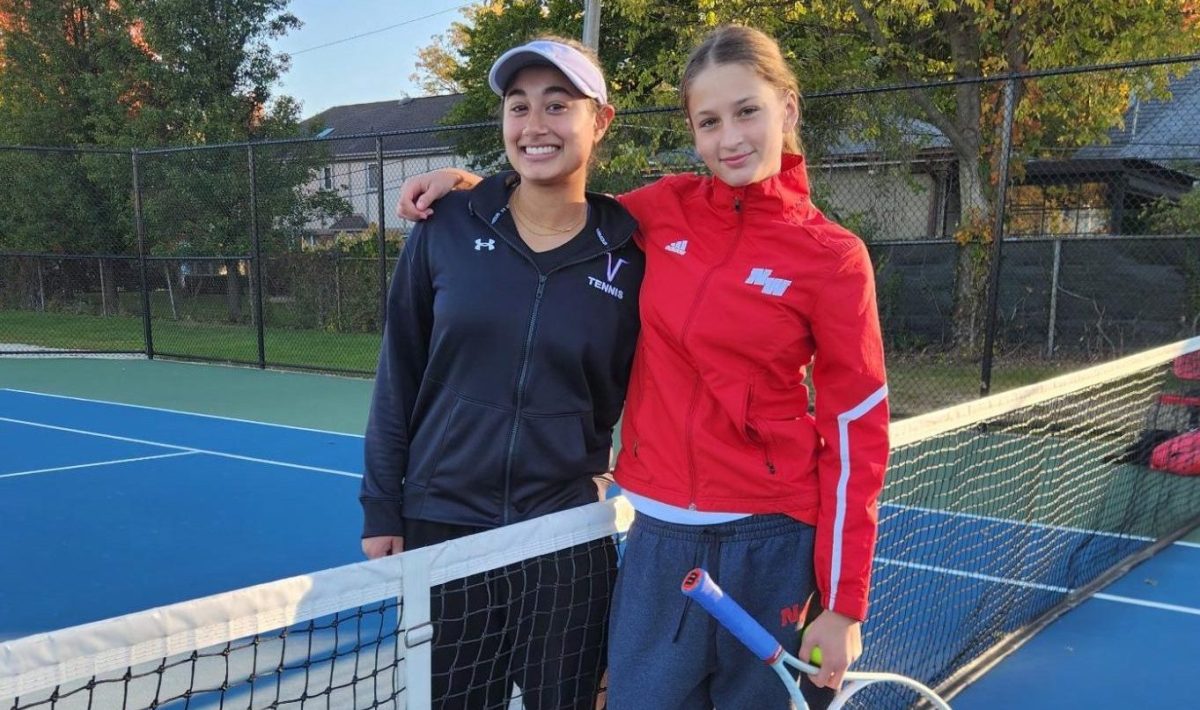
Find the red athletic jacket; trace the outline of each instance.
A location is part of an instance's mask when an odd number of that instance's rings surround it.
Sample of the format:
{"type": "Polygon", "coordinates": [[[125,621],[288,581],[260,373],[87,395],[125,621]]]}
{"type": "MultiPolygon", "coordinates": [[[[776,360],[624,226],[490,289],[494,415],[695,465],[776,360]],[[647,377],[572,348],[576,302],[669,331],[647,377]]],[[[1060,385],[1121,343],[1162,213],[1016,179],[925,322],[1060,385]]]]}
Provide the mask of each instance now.
{"type": "Polygon", "coordinates": [[[877,503],[888,455],[886,381],[872,267],[861,239],[826,218],[811,202],[803,157],[785,155],[781,175],[747,187],[733,188],[716,179],[688,174],[668,177],[619,198],[638,221],[648,264],[641,294],[642,327],[624,416],[616,479],[621,486],[664,503],[704,511],[784,513],[817,527],[815,565],[823,606],[859,620],[866,616],[870,569],[877,531],[877,503]],[[814,417],[805,375],[810,366],[817,395],[814,417]]]}

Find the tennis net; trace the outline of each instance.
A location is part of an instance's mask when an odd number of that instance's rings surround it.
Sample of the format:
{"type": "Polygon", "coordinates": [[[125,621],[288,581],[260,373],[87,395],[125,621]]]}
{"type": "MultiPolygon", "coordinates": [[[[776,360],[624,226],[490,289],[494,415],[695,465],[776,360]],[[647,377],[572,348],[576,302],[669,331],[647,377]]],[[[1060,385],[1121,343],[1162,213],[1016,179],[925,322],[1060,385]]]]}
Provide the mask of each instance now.
{"type": "MultiPolygon", "coordinates": [[[[395,708],[456,707],[515,707],[536,696],[541,707],[590,707],[602,662],[579,648],[604,641],[604,617],[611,588],[615,541],[633,516],[626,501],[619,498],[432,547],[42,635],[0,643],[0,708],[27,710],[90,708],[395,708]],[[524,599],[537,599],[517,636],[536,639],[540,648],[479,640],[514,633],[504,617],[524,599]],[[535,628],[547,598],[553,607],[570,609],[568,629],[535,628]],[[473,590],[495,604],[477,621],[453,600],[473,590]],[[549,690],[529,668],[550,658],[555,676],[575,681],[549,690]],[[434,671],[449,666],[467,685],[454,685],[434,671]]],[[[866,652],[856,668],[902,672],[952,694],[1034,631],[1136,560],[1200,524],[1200,480],[1150,468],[1149,453],[1156,445],[1200,426],[1200,413],[1186,389],[1199,384],[1173,376],[1172,362],[1200,349],[1198,338],[892,425],[893,452],[880,509],[880,533],[871,616],[864,630],[866,652]]],[[[856,707],[901,708],[916,703],[903,689],[870,688],[852,701],[856,707]]]]}
{"type": "MultiPolygon", "coordinates": [[[[892,424],[892,453],[880,508],[880,528],[869,622],[864,629],[864,653],[858,668],[893,671],[921,679],[950,698],[1044,626],[1141,560],[1200,525],[1200,478],[1153,469],[1148,463],[1156,446],[1169,440],[1187,441],[1186,432],[1200,428],[1200,408],[1184,406],[1189,401],[1200,403],[1200,383],[1175,376],[1200,355],[1198,337],[1015,390],[892,424]]],[[[863,693],[858,708],[909,707],[915,697],[893,686],[877,686],[863,693]]]]}
{"type": "Polygon", "coordinates": [[[633,512],[623,499],[615,499],[390,557],[364,562],[0,644],[0,707],[12,710],[142,708],[518,708],[535,696],[540,707],[594,707],[602,670],[609,594],[615,570],[615,533],[627,528],[633,512]]]}

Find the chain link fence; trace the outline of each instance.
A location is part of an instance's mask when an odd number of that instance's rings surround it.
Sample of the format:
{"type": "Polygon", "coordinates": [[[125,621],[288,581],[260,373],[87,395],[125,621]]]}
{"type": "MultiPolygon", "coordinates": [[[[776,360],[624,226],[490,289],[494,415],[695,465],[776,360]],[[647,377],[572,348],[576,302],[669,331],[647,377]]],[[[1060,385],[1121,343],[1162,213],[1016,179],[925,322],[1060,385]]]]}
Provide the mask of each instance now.
{"type": "MultiPolygon", "coordinates": [[[[962,83],[822,93],[805,97],[803,135],[815,203],[864,239],[873,257],[896,416],[908,416],[1194,334],[1200,329],[1200,76],[1194,63],[1147,63],[978,81],[984,115],[980,141],[965,152],[962,137],[925,119],[924,106],[952,104],[962,83]],[[1138,85],[1127,111],[1105,119],[1086,112],[1089,94],[1138,85]]],[[[373,372],[380,340],[387,281],[411,225],[393,216],[400,184],[411,175],[450,165],[486,172],[503,163],[497,126],[478,123],[366,135],[135,151],[0,147],[0,353],[124,353],[364,374],[373,372]]],[[[685,121],[676,109],[620,111],[593,171],[591,189],[619,193],[674,171],[701,171],[685,121]]]]}

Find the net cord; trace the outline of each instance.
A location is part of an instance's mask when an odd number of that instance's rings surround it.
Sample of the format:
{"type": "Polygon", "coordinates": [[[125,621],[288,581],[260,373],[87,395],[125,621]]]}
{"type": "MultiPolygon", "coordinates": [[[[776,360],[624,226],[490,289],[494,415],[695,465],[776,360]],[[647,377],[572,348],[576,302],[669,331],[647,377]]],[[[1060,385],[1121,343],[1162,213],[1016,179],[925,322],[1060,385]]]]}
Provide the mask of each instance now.
{"type": "Polygon", "coordinates": [[[1117,378],[1126,373],[1132,373],[1168,363],[1180,356],[1200,350],[1200,336],[1151,349],[1110,362],[1083,369],[1027,386],[894,422],[889,429],[890,445],[894,449],[998,416],[1011,410],[1035,405],[1101,384],[1117,378]]]}

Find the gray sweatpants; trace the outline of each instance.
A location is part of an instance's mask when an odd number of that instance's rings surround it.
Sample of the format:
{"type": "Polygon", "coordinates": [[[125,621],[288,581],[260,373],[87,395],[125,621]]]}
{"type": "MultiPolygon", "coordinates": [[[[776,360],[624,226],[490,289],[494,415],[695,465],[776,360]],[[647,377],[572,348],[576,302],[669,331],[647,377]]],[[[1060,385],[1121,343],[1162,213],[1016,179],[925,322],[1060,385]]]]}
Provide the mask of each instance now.
{"type": "MultiPolygon", "coordinates": [[[[695,567],[704,567],[719,585],[794,654],[799,647],[800,615],[814,589],[812,553],[816,531],[810,526],[783,515],[754,516],[724,524],[705,526],[672,524],[639,514],[631,527],[618,576],[610,619],[608,710],[729,710],[789,708],[788,693],[776,674],[679,590],[685,574],[695,567]]],[[[811,706],[822,707],[828,702],[821,689],[805,688],[811,706]]]]}

